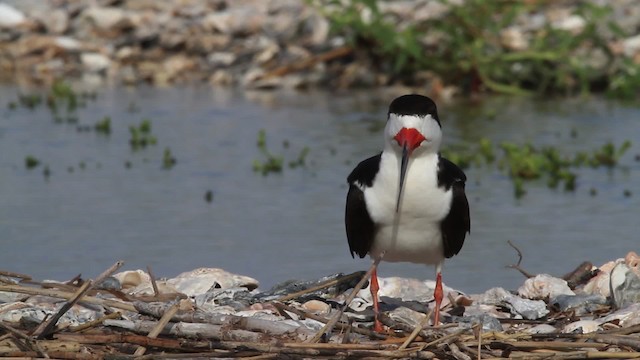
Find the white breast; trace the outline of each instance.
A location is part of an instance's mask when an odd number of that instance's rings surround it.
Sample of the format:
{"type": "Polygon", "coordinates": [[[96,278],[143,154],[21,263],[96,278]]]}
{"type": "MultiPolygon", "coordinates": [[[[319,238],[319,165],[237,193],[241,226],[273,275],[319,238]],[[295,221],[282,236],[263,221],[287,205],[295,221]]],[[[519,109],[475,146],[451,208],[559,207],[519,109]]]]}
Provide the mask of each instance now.
{"type": "Polygon", "coordinates": [[[436,264],[441,262],[444,258],[440,223],[449,212],[452,195],[451,190],[447,191],[437,186],[437,170],[438,158],[437,154],[430,154],[410,159],[408,166],[404,187],[404,193],[399,216],[399,224],[397,237],[394,242],[393,233],[393,226],[396,207],[400,166],[398,157],[393,153],[384,152],[381,157],[380,170],[373,182],[373,186],[365,190],[365,197],[368,211],[378,230],[370,255],[375,258],[385,249],[384,261],[398,262],[398,261],[429,264],[436,264]]]}

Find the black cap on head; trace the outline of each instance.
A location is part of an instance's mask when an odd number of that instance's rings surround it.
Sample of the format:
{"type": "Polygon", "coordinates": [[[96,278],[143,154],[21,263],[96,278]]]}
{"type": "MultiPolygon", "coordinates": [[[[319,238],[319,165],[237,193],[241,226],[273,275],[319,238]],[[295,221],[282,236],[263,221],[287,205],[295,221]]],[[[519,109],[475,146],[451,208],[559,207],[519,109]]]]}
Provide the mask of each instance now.
{"type": "Polygon", "coordinates": [[[398,97],[392,101],[389,107],[388,116],[391,114],[402,115],[412,115],[423,116],[430,115],[440,124],[436,105],[434,101],[428,97],[416,94],[409,94],[398,97]]]}

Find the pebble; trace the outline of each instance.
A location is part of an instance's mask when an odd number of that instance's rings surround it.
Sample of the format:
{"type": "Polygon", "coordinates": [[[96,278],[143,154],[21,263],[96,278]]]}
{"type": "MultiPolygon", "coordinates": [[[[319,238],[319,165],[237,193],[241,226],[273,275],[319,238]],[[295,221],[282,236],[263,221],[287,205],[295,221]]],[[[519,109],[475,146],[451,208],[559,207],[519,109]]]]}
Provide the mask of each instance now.
{"type": "Polygon", "coordinates": [[[14,27],[19,26],[25,22],[26,18],[24,14],[20,11],[8,4],[0,3],[0,29],[6,29],[14,27]]]}

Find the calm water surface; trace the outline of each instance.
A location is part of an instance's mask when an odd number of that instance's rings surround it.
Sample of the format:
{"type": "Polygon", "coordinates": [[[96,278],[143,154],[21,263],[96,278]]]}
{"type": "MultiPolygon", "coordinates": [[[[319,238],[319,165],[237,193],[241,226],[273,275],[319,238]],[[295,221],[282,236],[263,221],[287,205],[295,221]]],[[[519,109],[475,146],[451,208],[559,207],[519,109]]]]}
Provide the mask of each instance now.
{"type": "MultiPolygon", "coordinates": [[[[56,124],[47,108],[9,110],[5,105],[16,98],[18,88],[4,85],[0,89],[0,269],[30,274],[36,278],[68,279],[79,273],[86,277],[95,276],[121,258],[130,270],[150,265],[158,276],[170,276],[199,267],[217,267],[258,278],[263,289],[290,278],[311,279],[335,273],[367,269],[370,260],[350,258],[343,226],[343,210],[347,187],[345,178],[356,163],[382,149],[381,129],[390,95],[311,93],[245,93],[205,88],[139,89],[115,88],[98,90],[98,99],[79,111],[80,124],[92,125],[104,116],[111,116],[113,133],[108,138],[92,132],[77,132],[76,125],[56,124]],[[263,158],[255,146],[258,130],[266,129],[268,150],[293,161],[304,146],[310,147],[307,167],[264,177],[252,172],[252,161],[263,158]],[[150,118],[159,145],[135,152],[130,149],[128,127],[144,118],[150,118]],[[52,173],[47,181],[42,174],[42,166],[29,172],[23,162],[29,153],[48,165],[52,173]],[[172,170],[161,169],[162,151],[168,146],[179,162],[172,170]],[[213,203],[205,202],[204,193],[213,190],[213,203]],[[127,110],[132,101],[138,111],[127,110]]],[[[513,289],[523,281],[520,274],[504,267],[518,259],[506,242],[511,239],[524,253],[523,267],[534,273],[564,274],[586,259],[598,264],[624,255],[631,250],[638,251],[638,211],[640,207],[640,162],[633,159],[640,151],[640,108],[595,98],[547,101],[511,98],[494,98],[478,102],[461,102],[439,105],[446,146],[463,146],[484,137],[494,140],[554,145],[566,152],[595,149],[610,140],[619,144],[628,139],[635,143],[616,169],[580,169],[576,193],[547,189],[543,182],[527,185],[528,195],[517,201],[509,179],[493,167],[468,168],[468,192],[472,215],[472,233],[459,255],[445,263],[444,283],[472,294],[497,285],[513,289]],[[588,195],[591,188],[597,189],[597,196],[588,195]],[[624,197],[624,190],[632,191],[632,197],[624,197]]],[[[433,278],[434,268],[420,265],[383,263],[379,275],[433,278]]]]}

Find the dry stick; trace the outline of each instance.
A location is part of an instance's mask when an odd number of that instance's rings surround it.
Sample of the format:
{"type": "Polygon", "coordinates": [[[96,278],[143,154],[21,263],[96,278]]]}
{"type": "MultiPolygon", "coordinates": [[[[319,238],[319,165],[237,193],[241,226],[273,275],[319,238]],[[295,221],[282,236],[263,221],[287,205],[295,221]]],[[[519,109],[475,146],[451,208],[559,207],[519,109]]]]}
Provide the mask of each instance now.
{"type": "Polygon", "coordinates": [[[519,258],[517,264],[513,264],[505,266],[508,268],[516,269],[517,270],[526,277],[529,278],[535,277],[536,276],[526,271],[520,267],[520,264],[523,258],[522,253],[519,248],[516,247],[511,241],[512,240],[507,240],[508,244],[517,252],[519,258]]]}
{"type": "MultiPolygon", "coordinates": [[[[161,332],[178,310],[179,308],[179,303],[176,303],[170,307],[164,314],[157,324],[151,331],[148,335],[149,338],[156,338],[161,332]]],[[[137,348],[133,356],[142,356],[146,351],[146,349],[143,345],[137,348]]]]}
{"type": "MultiPolygon", "coordinates": [[[[69,299],[73,297],[73,293],[65,291],[49,289],[42,289],[17,285],[0,285],[0,291],[12,292],[33,295],[40,295],[64,299],[69,299]]],[[[86,296],[82,298],[81,302],[106,306],[134,312],[137,312],[136,308],[132,304],[114,300],[97,298],[95,297],[86,296]]]]}
{"type": "Polygon", "coordinates": [[[155,277],[152,272],[150,266],[147,266],[147,270],[148,274],[149,275],[153,290],[154,290],[154,296],[157,297],[160,295],[160,294],[156,281],[155,277]]]}
{"type": "Polygon", "coordinates": [[[410,335],[405,341],[399,348],[399,350],[403,350],[404,349],[417,337],[420,332],[428,322],[434,310],[432,307],[428,313],[426,317],[421,320],[418,326],[415,327],[415,328],[410,335]]]}
{"type": "Polygon", "coordinates": [[[333,49],[295,64],[284,65],[266,73],[260,79],[265,79],[273,77],[278,77],[283,76],[289,73],[296,72],[312,66],[320,62],[324,62],[343,57],[352,53],[353,49],[347,46],[333,49]]]}
{"type": "Polygon", "coordinates": [[[69,331],[75,332],[79,332],[96,326],[101,324],[105,321],[103,320],[111,319],[115,319],[121,317],[121,313],[119,312],[114,312],[112,313],[107,315],[86,323],[81,324],[81,325],[70,327],[69,331]]]}
{"type": "Polygon", "coordinates": [[[72,298],[68,299],[66,303],[62,306],[58,312],[40,324],[36,329],[33,334],[37,339],[43,339],[51,333],[59,319],[69,310],[70,310],[73,305],[77,303],[80,298],[90,289],[93,283],[90,279],[84,283],[75,293],[72,298]]]}
{"type": "Polygon", "coordinates": [[[356,277],[360,275],[360,272],[354,272],[354,273],[338,278],[329,280],[310,288],[306,289],[290,294],[281,297],[276,300],[282,302],[296,298],[306,294],[326,288],[337,284],[343,281],[349,280],[356,277]]]}
{"type": "Polygon", "coordinates": [[[330,333],[335,325],[337,324],[345,310],[349,305],[359,291],[363,288],[364,284],[368,281],[374,271],[382,259],[384,253],[376,259],[374,261],[371,267],[358,283],[352,290],[348,297],[347,297],[343,306],[325,325],[314,337],[309,340],[310,343],[315,343],[319,341],[324,335],[330,333]]]}
{"type": "Polygon", "coordinates": [[[37,342],[33,342],[30,337],[24,334],[20,331],[10,326],[0,322],[0,329],[4,329],[7,333],[16,337],[20,340],[23,340],[28,348],[37,352],[38,356],[42,356],[46,358],[50,358],[40,347],[37,342]]]}
{"type": "MultiPolygon", "coordinates": [[[[330,320],[320,316],[300,310],[284,304],[277,302],[273,302],[273,305],[280,310],[282,310],[294,313],[299,316],[309,318],[326,324],[330,320]]],[[[349,325],[350,324],[337,323],[336,325],[342,330],[349,330],[356,333],[379,339],[385,339],[388,337],[382,334],[379,334],[374,331],[349,325]]]]}
{"type": "Polygon", "coordinates": [[[468,330],[464,329],[453,333],[449,334],[421,346],[420,347],[419,351],[421,351],[429,347],[441,342],[457,337],[461,335],[468,330]]]}
{"type": "Polygon", "coordinates": [[[15,278],[19,278],[23,280],[31,280],[32,278],[31,276],[19,273],[12,272],[8,271],[0,270],[0,276],[3,276],[15,278]]]}
{"type": "Polygon", "coordinates": [[[50,335],[60,318],[74,305],[82,298],[84,294],[90,290],[96,285],[101,283],[105,278],[109,276],[125,263],[122,261],[118,261],[102,273],[93,281],[89,280],[82,285],[76,292],[60,309],[56,314],[44,322],[40,324],[33,334],[38,339],[42,339],[50,335]]]}

